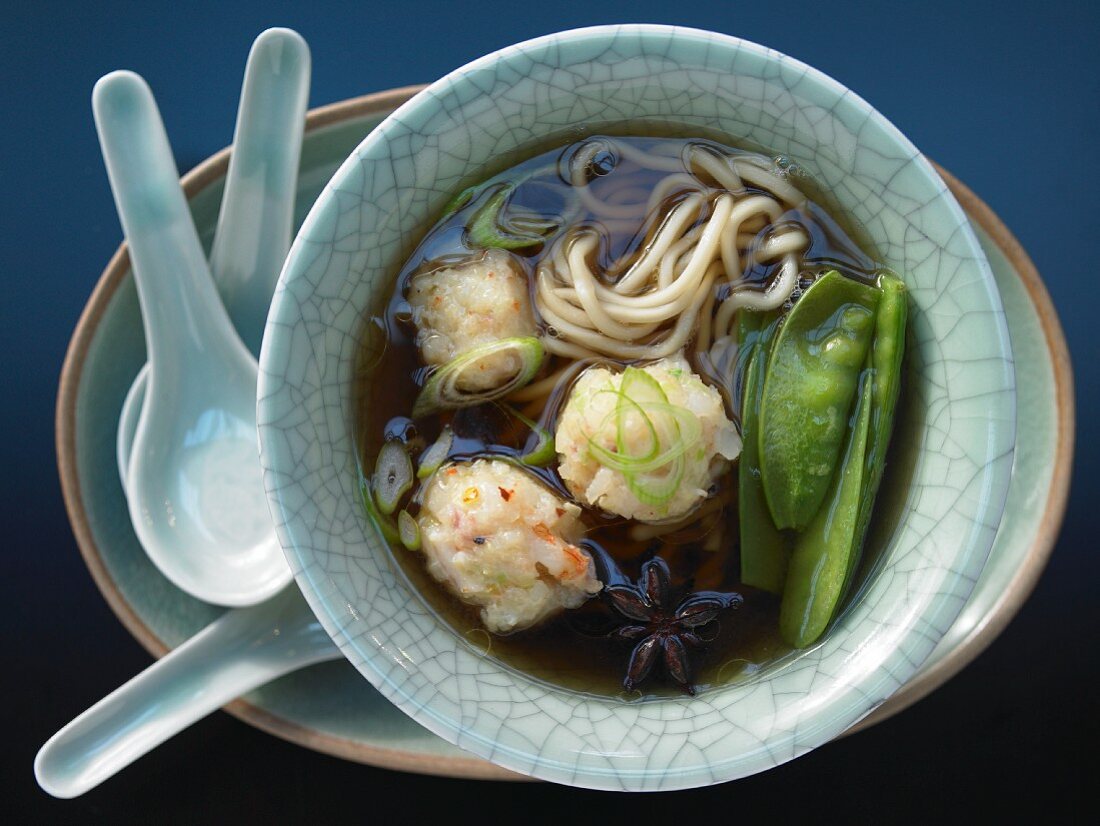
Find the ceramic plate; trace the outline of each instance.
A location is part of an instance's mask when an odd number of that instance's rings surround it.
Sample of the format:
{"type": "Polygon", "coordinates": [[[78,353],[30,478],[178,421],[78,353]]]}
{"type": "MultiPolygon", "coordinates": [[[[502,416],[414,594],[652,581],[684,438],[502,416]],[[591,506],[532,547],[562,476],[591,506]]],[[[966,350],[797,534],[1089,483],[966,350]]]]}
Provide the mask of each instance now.
{"type": "MultiPolygon", "coordinates": [[[[979,654],[1002,630],[1032,590],[1046,562],[1063,516],[1070,471],[1074,423],[1071,374],[1065,342],[1048,295],[1030,259],[996,216],[960,182],[939,169],[970,218],[992,268],[1008,317],[1017,374],[1018,416],[1031,424],[1018,435],[1013,479],[1003,521],[985,569],[964,610],[914,679],[850,731],[857,731],[893,715],[934,690],[979,654]]],[[[78,323],[63,367],[57,413],[58,458],[63,491],[80,550],[105,598],[130,632],[154,655],[160,657],[216,617],[221,610],[189,597],[169,583],[146,558],[133,533],[114,467],[115,432],[123,397],[146,358],[136,294],[124,245],[107,266],[78,323]]],[[[307,747],[349,759],[394,769],[473,778],[517,778],[514,774],[465,753],[428,732],[381,697],[348,662],[339,660],[289,675],[230,704],[226,709],[250,724],[307,747]]],[[[314,110],[308,118],[295,216],[299,223],[335,170],[371,129],[421,87],[410,87],[362,97],[314,110]]],[[[224,150],[198,166],[183,180],[204,243],[211,243],[229,154],[224,150]]]]}

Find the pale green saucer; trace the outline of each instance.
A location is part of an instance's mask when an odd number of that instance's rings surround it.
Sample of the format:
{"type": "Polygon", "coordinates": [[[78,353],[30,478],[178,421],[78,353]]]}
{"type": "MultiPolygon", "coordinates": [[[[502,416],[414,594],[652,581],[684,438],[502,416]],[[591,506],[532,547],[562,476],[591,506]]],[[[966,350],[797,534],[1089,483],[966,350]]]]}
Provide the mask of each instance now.
{"type": "MultiPolygon", "coordinates": [[[[852,731],[873,725],[927,695],[976,657],[999,634],[1030,593],[1046,563],[1064,514],[1075,428],[1072,380],[1066,345],[1049,297],[1030,259],[989,208],[956,179],[940,171],[969,216],[993,270],[1007,314],[1015,362],[1019,420],[1029,424],[1018,431],[1013,479],[1003,520],[986,567],[962,613],[916,676],[852,731]]],[[[115,469],[115,436],[122,399],[145,358],[138,303],[124,246],[106,267],[74,332],[61,377],[57,414],[58,459],[63,491],[79,547],[101,591],[126,628],[158,658],[215,618],[221,610],[197,601],[172,586],[147,559],[133,533],[115,469]]],[[[473,778],[517,778],[514,774],[465,753],[428,732],[380,696],[348,662],[339,660],[287,676],[229,705],[227,710],[249,723],[301,745],[341,757],[395,769],[473,778]]],[[[375,125],[420,88],[415,87],[384,92],[327,106],[309,113],[299,184],[296,219],[301,220],[335,170],[375,125]]],[[[207,244],[213,233],[229,155],[224,150],[198,166],[183,179],[197,224],[207,244]]]]}

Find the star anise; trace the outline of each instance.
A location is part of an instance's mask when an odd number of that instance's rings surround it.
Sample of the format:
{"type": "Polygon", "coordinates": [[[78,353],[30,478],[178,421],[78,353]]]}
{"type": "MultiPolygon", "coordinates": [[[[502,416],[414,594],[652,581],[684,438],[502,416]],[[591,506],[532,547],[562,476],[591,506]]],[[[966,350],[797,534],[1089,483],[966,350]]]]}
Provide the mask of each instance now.
{"type": "Polygon", "coordinates": [[[662,558],[656,557],[643,564],[641,576],[636,585],[608,585],[602,593],[615,611],[628,622],[611,633],[611,637],[635,643],[622,686],[629,692],[646,680],[660,661],[666,674],[689,695],[695,694],[688,652],[688,648],[701,648],[705,643],[696,630],[714,621],[723,609],[739,607],[743,599],[737,593],[720,593],[688,594],[673,608],[669,568],[662,558]]]}

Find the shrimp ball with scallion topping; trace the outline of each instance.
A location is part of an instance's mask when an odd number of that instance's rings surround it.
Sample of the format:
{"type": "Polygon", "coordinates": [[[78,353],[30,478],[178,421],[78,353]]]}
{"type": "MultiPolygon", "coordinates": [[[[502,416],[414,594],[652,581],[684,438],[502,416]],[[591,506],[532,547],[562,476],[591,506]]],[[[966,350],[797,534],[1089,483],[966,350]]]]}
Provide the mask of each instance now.
{"type": "Polygon", "coordinates": [[[604,511],[645,522],[660,522],[685,516],[707,497],[709,488],[740,452],[742,442],[734,425],[727,417],[721,394],[698,378],[681,354],[641,367],[628,367],[620,373],[601,367],[590,367],[576,380],[556,427],[555,444],[559,460],[559,472],[571,492],[581,502],[604,511]]]}
{"type": "Polygon", "coordinates": [[[505,461],[480,459],[473,462],[445,464],[431,477],[417,521],[429,573],[462,601],[479,607],[482,622],[490,632],[505,633],[529,628],[561,610],[578,607],[601,589],[590,555],[576,544],[583,533],[579,507],[562,499],[528,473],[505,461]]]}
{"type": "MultiPolygon", "coordinates": [[[[537,336],[537,330],[531,308],[526,275],[519,259],[503,250],[491,249],[471,261],[418,274],[411,279],[407,296],[417,330],[417,346],[425,363],[432,366],[443,365],[476,348],[507,338],[537,336]]],[[[517,371],[512,353],[489,353],[464,370],[458,388],[470,392],[493,389],[506,383],[517,371]]]]}

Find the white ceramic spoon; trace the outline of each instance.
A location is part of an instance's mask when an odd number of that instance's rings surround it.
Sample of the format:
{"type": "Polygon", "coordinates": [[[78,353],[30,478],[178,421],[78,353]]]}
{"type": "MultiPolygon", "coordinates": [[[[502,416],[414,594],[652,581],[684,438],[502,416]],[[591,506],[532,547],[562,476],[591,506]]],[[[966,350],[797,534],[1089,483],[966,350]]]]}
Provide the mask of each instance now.
{"type": "Polygon", "coordinates": [[[318,622],[293,584],[260,605],[228,611],[211,625],[80,715],[48,740],[35,757],[34,770],[39,785],[54,797],[71,798],[87,792],[180,731],[239,696],[282,675],[311,664],[338,658],[342,656],[318,622]]]}
{"type": "MultiPolygon", "coordinates": [[[[253,44],[246,63],[231,156],[209,265],[224,304],[239,335],[254,355],[258,355],[267,314],[276,281],[291,242],[297,176],[310,80],[310,56],[307,44],[295,31],[275,27],[262,32],[253,44]]],[[[116,445],[117,460],[124,491],[133,441],[144,400],[149,368],[145,365],[134,380],[122,408],[116,445]]]]}
{"type": "Polygon", "coordinates": [[[126,475],[129,508],[135,532],[152,561],[175,585],[208,602],[235,606],[253,604],[273,595],[290,581],[290,572],[276,540],[264,494],[257,452],[255,413],[256,361],[237,335],[215,289],[183,194],[167,138],[152,93],[142,79],[131,72],[115,72],[98,81],[93,94],[93,110],[111,185],[129,247],[142,310],[149,361],[145,398],[137,422],[126,475]]]}

